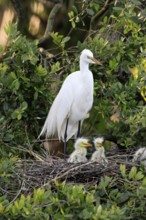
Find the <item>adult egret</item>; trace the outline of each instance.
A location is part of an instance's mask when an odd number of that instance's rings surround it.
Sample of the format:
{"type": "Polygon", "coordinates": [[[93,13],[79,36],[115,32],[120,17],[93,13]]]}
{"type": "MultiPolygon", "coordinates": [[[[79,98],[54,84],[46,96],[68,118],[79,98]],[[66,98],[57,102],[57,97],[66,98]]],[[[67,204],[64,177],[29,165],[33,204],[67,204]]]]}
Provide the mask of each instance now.
{"type": "Polygon", "coordinates": [[[108,162],[105,155],[105,150],[103,145],[104,139],[103,137],[97,137],[99,138],[94,138],[93,142],[96,150],[94,151],[91,157],[91,161],[95,162],[104,163],[108,163],[108,162]]]}
{"type": "Polygon", "coordinates": [[[87,162],[87,157],[86,159],[87,151],[87,147],[92,147],[92,144],[90,144],[88,139],[86,138],[78,138],[75,143],[74,147],[75,149],[72,153],[68,159],[68,162],[72,163],[87,162]]]}
{"type": "Polygon", "coordinates": [[[132,162],[139,162],[144,165],[144,166],[146,170],[146,147],[141,147],[143,148],[138,149],[135,153],[133,157],[132,162]]]}
{"type": "Polygon", "coordinates": [[[101,65],[99,61],[95,59],[92,52],[88,49],[84,49],[80,56],[80,70],[72,73],[68,76],[66,78],[62,86],[51,107],[41,132],[38,138],[45,133],[47,138],[51,137],[58,136],[59,140],[63,140],[64,144],[64,156],[66,152],[66,143],[73,135],[77,134],[78,138],[80,134],[80,128],[84,119],[85,119],[87,114],[91,108],[93,103],[93,94],[94,84],[92,72],[89,69],[89,64],[91,63],[101,65]]]}

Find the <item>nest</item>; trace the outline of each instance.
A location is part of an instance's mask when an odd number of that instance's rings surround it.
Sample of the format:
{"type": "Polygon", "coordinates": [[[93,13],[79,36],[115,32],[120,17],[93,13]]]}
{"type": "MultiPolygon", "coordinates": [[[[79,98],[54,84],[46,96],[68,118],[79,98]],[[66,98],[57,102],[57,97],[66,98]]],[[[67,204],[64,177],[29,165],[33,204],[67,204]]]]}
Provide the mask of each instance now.
{"type": "Polygon", "coordinates": [[[99,182],[102,176],[106,175],[111,176],[117,177],[121,177],[120,164],[125,164],[127,171],[129,171],[133,165],[131,161],[131,155],[123,153],[121,153],[114,155],[109,155],[107,158],[109,163],[106,165],[90,161],[86,163],[79,163],[75,164],[66,162],[62,159],[58,158],[54,159],[50,157],[48,160],[40,158],[36,160],[20,160],[16,162],[15,169],[15,173],[14,170],[11,176],[11,180],[9,184],[1,186],[1,190],[3,194],[7,193],[8,197],[12,198],[13,202],[21,193],[26,194],[33,192],[34,188],[45,187],[49,184],[49,185],[53,185],[55,180],[60,182],[64,181],[72,183],[95,184],[99,182]]]}

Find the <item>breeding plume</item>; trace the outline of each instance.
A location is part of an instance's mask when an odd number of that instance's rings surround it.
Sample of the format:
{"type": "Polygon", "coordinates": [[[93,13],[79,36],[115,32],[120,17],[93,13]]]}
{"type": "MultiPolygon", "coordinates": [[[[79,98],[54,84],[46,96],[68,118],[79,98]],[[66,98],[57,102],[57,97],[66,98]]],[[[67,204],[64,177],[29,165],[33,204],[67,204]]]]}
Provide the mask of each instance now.
{"type": "Polygon", "coordinates": [[[61,88],[52,105],[42,130],[38,138],[44,134],[46,134],[46,137],[52,137],[57,135],[59,139],[64,141],[64,154],[66,151],[66,142],[74,135],[79,136],[80,132],[80,128],[84,119],[85,119],[87,114],[91,108],[93,103],[93,91],[94,85],[92,72],[89,69],[89,63],[97,64],[101,65],[101,63],[93,57],[93,53],[90,50],[84,49],[81,54],[80,59],[80,70],[72,73],[66,78],[61,88]]]}
{"type": "Polygon", "coordinates": [[[87,151],[87,147],[91,147],[92,145],[90,144],[88,139],[86,138],[78,138],[75,143],[74,147],[75,149],[68,159],[68,162],[72,163],[87,162],[87,157],[86,159],[87,151]]]}
{"type": "Polygon", "coordinates": [[[103,145],[104,139],[103,137],[97,137],[99,138],[95,138],[93,141],[95,149],[95,153],[94,151],[91,158],[91,161],[102,163],[108,163],[108,162],[105,155],[105,150],[103,145]]]}

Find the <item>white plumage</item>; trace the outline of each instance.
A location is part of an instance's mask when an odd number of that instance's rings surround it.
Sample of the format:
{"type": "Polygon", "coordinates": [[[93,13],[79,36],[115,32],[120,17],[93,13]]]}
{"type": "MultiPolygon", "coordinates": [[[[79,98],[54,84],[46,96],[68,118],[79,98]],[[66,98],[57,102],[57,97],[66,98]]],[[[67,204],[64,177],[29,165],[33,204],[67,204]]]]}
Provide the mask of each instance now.
{"type": "Polygon", "coordinates": [[[44,134],[49,137],[56,135],[58,136],[59,140],[63,140],[65,143],[69,139],[74,135],[77,134],[79,121],[82,123],[86,116],[88,112],[91,108],[93,103],[93,77],[92,73],[89,69],[89,63],[96,63],[101,65],[99,61],[98,61],[93,57],[93,53],[89,50],[86,49],[82,51],[80,58],[80,70],[72,73],[65,80],[61,88],[52,105],[42,130],[38,138],[44,134]],[[65,130],[67,134],[65,136],[65,130]],[[68,120],[68,125],[67,123],[68,120]]]}
{"type": "Polygon", "coordinates": [[[75,150],[72,153],[68,159],[68,162],[72,163],[87,162],[87,158],[86,157],[87,153],[87,149],[85,148],[93,146],[90,144],[88,139],[86,138],[78,138],[75,143],[74,146],[75,150]]]}
{"type": "Polygon", "coordinates": [[[91,161],[95,162],[104,163],[108,163],[108,161],[105,155],[105,150],[103,145],[104,139],[103,137],[97,137],[99,138],[94,138],[93,142],[96,150],[93,153],[91,157],[91,161]]]}
{"type": "Polygon", "coordinates": [[[145,169],[146,167],[146,147],[145,147],[138,149],[135,153],[133,157],[132,162],[139,162],[144,165],[145,169]]]}

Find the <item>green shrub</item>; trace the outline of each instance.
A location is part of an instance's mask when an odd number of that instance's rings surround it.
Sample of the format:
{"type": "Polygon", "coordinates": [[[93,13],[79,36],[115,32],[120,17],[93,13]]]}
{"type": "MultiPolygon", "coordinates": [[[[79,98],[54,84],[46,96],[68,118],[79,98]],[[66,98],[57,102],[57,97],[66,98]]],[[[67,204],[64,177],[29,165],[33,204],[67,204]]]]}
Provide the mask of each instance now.
{"type": "Polygon", "coordinates": [[[93,220],[103,220],[107,219],[111,220],[122,219],[145,219],[145,207],[146,203],[145,199],[146,193],[146,178],[143,172],[134,167],[128,173],[124,164],[120,166],[121,175],[113,177],[102,176],[99,183],[88,186],[80,184],[73,185],[65,182],[61,183],[55,182],[54,183],[52,190],[50,185],[41,188],[35,189],[32,194],[26,195],[21,194],[17,199],[10,201],[4,196],[0,196],[0,211],[1,219],[41,219],[51,219],[58,220],[71,219],[84,220],[88,219],[93,220]]]}

